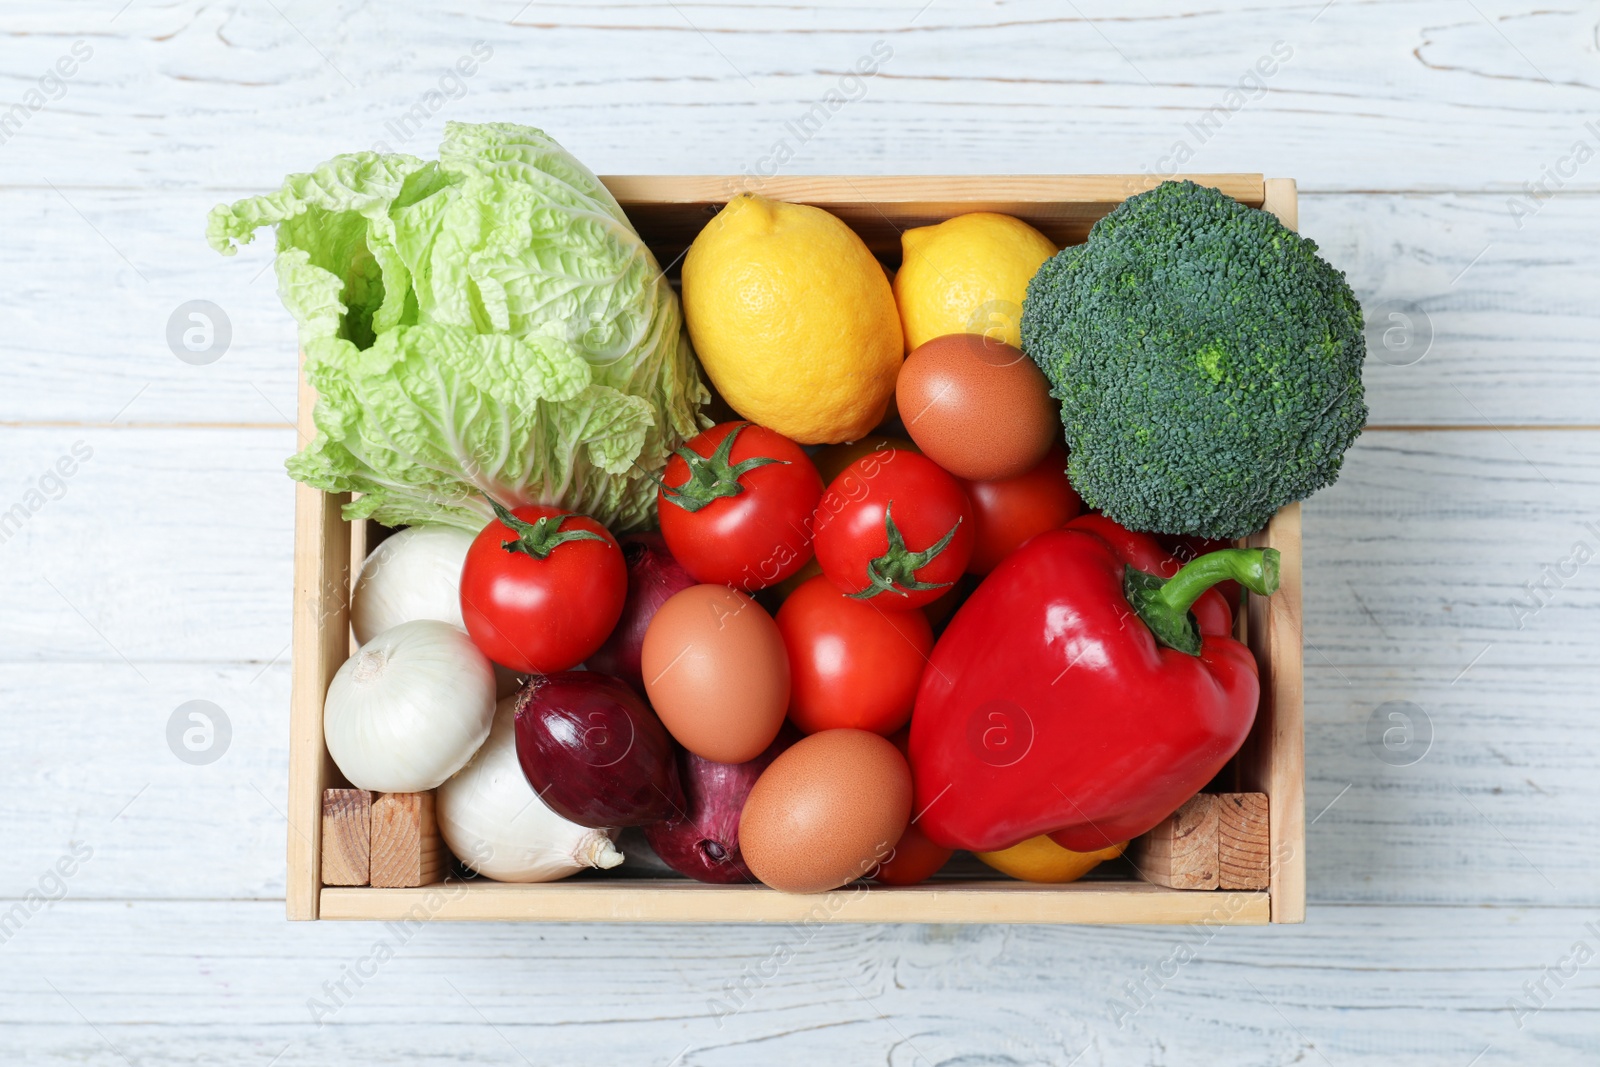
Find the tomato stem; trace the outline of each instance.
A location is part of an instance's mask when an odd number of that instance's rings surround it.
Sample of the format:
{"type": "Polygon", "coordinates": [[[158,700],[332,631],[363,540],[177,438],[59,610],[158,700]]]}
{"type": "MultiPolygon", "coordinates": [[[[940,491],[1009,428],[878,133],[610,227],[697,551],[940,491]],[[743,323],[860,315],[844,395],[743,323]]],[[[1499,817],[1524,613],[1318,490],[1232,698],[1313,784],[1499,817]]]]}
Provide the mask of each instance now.
{"type": "Polygon", "coordinates": [[[929,583],[918,580],[915,572],[926,566],[948,546],[959,529],[962,520],[960,516],[941,539],[926,549],[915,552],[909,550],[903,537],[892,517],[892,500],[885,505],[884,519],[888,548],[884,554],[868,562],[867,569],[869,584],[865,589],[847,595],[852,598],[866,600],[887,592],[904,593],[945,588],[954,583],[950,582],[929,583]]]}
{"type": "Polygon", "coordinates": [[[681,486],[668,486],[663,479],[653,473],[649,475],[661,488],[664,499],[693,514],[716,500],[741,494],[746,488],[738,481],[744,474],[759,467],[777,463],[787,465],[789,461],[768,457],[754,457],[736,464],[731,463],[731,454],[736,438],[751,423],[741,422],[734,426],[709,456],[701,456],[685,445],[674,449],[674,454],[683,459],[688,468],[689,476],[681,486]]]}
{"type": "Polygon", "coordinates": [[[563,531],[559,528],[566,519],[580,517],[575,513],[564,513],[543,517],[531,523],[517,517],[497,501],[485,494],[499,521],[519,536],[502,542],[502,548],[511,553],[519,552],[543,561],[561,544],[582,540],[607,541],[604,537],[591,531],[578,529],[563,531]]]}

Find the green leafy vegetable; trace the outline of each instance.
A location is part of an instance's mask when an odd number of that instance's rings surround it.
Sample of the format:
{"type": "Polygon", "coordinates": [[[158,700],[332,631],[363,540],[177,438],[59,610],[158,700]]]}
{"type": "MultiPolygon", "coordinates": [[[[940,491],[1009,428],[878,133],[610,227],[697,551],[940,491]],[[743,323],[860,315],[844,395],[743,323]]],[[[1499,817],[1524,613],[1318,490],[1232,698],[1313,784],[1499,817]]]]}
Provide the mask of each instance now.
{"type": "Polygon", "coordinates": [[[588,514],[621,531],[650,523],[656,494],[649,473],[661,470],[674,447],[699,431],[698,408],[708,399],[688,344],[679,305],[654,258],[599,180],[540,130],[508,124],[450,124],[437,162],[367,153],[338,156],[307,174],[290,175],[278,192],[215,208],[208,219],[208,240],[230,256],[262,226],[276,225],[279,295],[297,321],[308,379],[317,391],[317,438],[287,464],[292,477],[325,490],[363,494],[346,508],[347,518],[370,517],[391,525],[441,521],[476,531],[492,518],[484,493],[513,506],[537,501],[588,514]]]}
{"type": "Polygon", "coordinates": [[[1191,182],[1168,182],[1129,199],[1095,224],[1086,243],[1068,248],[1044,263],[1028,285],[1021,323],[1022,348],[1043,370],[1061,407],[1072,483],[1086,502],[1131,529],[1227,538],[1241,537],[1265,525],[1277,509],[1336,481],[1345,452],[1365,426],[1363,313],[1343,274],[1319,257],[1316,244],[1283,227],[1273,216],[1191,182]]]}

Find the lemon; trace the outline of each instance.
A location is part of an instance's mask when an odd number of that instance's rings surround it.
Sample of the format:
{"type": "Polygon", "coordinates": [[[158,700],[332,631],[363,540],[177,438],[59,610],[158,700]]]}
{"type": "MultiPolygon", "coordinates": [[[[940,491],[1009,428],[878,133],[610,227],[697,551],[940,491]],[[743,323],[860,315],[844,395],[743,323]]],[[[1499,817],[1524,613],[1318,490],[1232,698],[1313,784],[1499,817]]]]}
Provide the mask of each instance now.
{"type": "Polygon", "coordinates": [[[957,333],[982,334],[1020,348],[1020,315],[1027,285],[1042,263],[1057,252],[1054,243],[1024,221],[1002,214],[979,212],[959,216],[935,225],[907,230],[902,236],[903,263],[893,282],[908,352],[937,337],[957,333]]]}
{"type": "Polygon", "coordinates": [[[1000,872],[1025,881],[1057,884],[1075,881],[1096,867],[1100,862],[1120,856],[1126,847],[1126,842],[1093,853],[1079,853],[1068,850],[1052,841],[1048,835],[1042,835],[1024,841],[1005,850],[976,853],[978,859],[1000,872]]]}
{"type": "Polygon", "coordinates": [[[746,192],[735,197],[697,236],[684,260],[682,301],[692,343],[715,388],[741,416],[807,445],[837,443],[861,438],[882,420],[889,406],[904,352],[898,313],[886,273],[858,236],[836,217],[815,207],[779,202],[746,192]]]}

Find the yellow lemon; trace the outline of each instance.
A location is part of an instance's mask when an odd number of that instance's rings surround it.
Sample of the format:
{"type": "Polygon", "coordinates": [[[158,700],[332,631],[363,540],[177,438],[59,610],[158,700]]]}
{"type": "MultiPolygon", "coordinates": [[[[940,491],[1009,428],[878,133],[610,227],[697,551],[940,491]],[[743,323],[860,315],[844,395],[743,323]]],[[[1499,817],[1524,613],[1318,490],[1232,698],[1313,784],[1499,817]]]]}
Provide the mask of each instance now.
{"type": "Polygon", "coordinates": [[[937,337],[957,333],[983,334],[1020,348],[1020,317],[1027,284],[1046,259],[1056,254],[1056,246],[1034,227],[1011,216],[977,211],[934,225],[907,230],[902,236],[903,262],[893,281],[908,352],[937,337]]]}
{"type": "Polygon", "coordinates": [[[1096,867],[1100,862],[1120,856],[1126,847],[1126,842],[1093,853],[1079,853],[1068,850],[1057,844],[1045,834],[1024,841],[1005,850],[976,853],[978,859],[996,870],[1015,878],[1032,882],[1057,884],[1075,881],[1096,867]]]}
{"type": "Polygon", "coordinates": [[[698,235],[685,257],[682,275],[684,311],[692,343],[715,388],[741,416],[805,444],[836,444],[862,437],[882,420],[890,404],[904,351],[898,314],[888,276],[858,236],[836,217],[815,207],[779,202],[746,192],[735,197],[698,235]]]}

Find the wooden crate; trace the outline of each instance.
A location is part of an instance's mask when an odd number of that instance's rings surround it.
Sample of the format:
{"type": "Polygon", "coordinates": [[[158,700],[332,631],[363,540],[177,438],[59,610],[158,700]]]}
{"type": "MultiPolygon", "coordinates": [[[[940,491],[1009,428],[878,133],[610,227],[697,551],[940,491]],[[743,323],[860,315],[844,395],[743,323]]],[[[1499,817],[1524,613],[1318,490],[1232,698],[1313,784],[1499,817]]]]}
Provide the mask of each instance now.
{"type": "MultiPolygon", "coordinates": [[[[1271,598],[1251,597],[1239,625],[1260,663],[1262,704],[1251,735],[1228,773],[1233,789],[1265,793],[1270,799],[1271,886],[1265,891],[1184,891],[1133,880],[1089,880],[1063,886],[1042,886],[1002,878],[948,881],[907,888],[856,885],[818,896],[792,896],[755,886],[709,886],[686,880],[590,878],[538,885],[512,885],[479,880],[405,889],[323,886],[320,869],[323,789],[343,783],[323,744],[323,698],[332,676],[351,651],[348,609],[352,570],[364,555],[365,529],[340,518],[345,497],[297,486],[288,846],[287,911],[290,919],[738,922],[854,921],[863,922],[1176,923],[1254,924],[1304,921],[1304,851],[1300,508],[1289,505],[1248,543],[1282,552],[1281,588],[1271,598]]],[[[735,193],[748,187],[770,197],[820,206],[845,219],[886,263],[898,260],[900,231],[974,210],[995,211],[1023,218],[1061,245],[1083,241],[1090,226],[1128,196],[1158,184],[1149,176],[888,177],[786,177],[763,181],[711,176],[625,176],[604,179],[662,264],[673,264],[706,221],[735,193]]],[[[1294,181],[1231,174],[1193,176],[1249,205],[1271,211],[1293,229],[1298,223],[1294,181]]],[[[302,380],[299,413],[300,436],[311,439],[313,395],[302,380]]]]}

